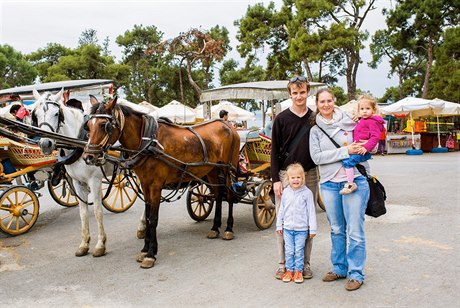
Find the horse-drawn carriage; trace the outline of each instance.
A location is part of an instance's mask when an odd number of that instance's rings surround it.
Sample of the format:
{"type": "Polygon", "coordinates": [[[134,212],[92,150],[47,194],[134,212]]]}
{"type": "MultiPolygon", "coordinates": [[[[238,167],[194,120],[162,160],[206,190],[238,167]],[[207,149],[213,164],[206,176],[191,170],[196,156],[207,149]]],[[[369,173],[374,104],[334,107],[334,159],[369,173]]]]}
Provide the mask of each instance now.
{"type": "MultiPolygon", "coordinates": [[[[272,192],[272,184],[270,172],[270,163],[271,139],[255,131],[239,131],[240,137],[240,157],[239,162],[240,171],[238,179],[233,188],[238,195],[238,202],[252,205],[253,209],[253,216],[256,226],[260,229],[266,229],[271,226],[275,218],[275,203],[274,196],[272,192]]],[[[211,212],[214,204],[215,198],[210,189],[207,185],[198,182],[189,188],[187,195],[187,209],[191,218],[197,221],[201,221],[207,218],[211,212]]]]}
{"type": "MultiPolygon", "coordinates": [[[[23,124],[2,116],[0,120],[2,125],[0,132],[0,156],[2,163],[0,170],[0,229],[10,235],[18,235],[28,231],[33,226],[37,219],[39,211],[38,191],[46,184],[51,197],[59,204],[66,207],[76,206],[79,202],[79,196],[75,189],[71,176],[61,168],[60,175],[61,180],[57,183],[51,180],[52,175],[56,172],[57,166],[65,162],[60,161],[58,151],[54,151],[48,155],[43,154],[35,139],[30,139],[24,134],[19,133],[18,130],[23,124]]],[[[124,212],[133,205],[138,195],[139,183],[133,172],[116,168],[114,172],[101,176],[101,186],[102,204],[107,210],[117,213],[124,212]]],[[[87,80],[77,82],[73,81],[45,84],[8,89],[0,91],[0,97],[10,97],[30,99],[32,90],[36,87],[42,90],[64,89],[80,95],[87,95],[87,91],[100,93],[108,90],[111,85],[108,80],[87,80]]],[[[67,138],[64,138],[63,148],[80,148],[82,153],[85,142],[68,142],[67,138]]],[[[35,132],[29,128],[25,128],[26,133],[35,132]]],[[[120,155],[116,153],[111,152],[115,155],[120,155]]]]}

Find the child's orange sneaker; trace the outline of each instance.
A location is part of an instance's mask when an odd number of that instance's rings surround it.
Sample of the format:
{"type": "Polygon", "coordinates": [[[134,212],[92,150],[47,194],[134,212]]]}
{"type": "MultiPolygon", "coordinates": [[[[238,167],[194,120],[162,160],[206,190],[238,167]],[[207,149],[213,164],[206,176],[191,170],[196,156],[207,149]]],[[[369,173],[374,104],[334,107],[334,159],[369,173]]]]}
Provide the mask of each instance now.
{"type": "Polygon", "coordinates": [[[301,271],[295,271],[293,278],[293,281],[296,283],[303,283],[304,279],[301,271]]]}
{"type": "Polygon", "coordinates": [[[292,277],[292,272],[288,270],[283,274],[283,275],[281,279],[284,282],[288,282],[292,281],[293,275],[292,277]]]}

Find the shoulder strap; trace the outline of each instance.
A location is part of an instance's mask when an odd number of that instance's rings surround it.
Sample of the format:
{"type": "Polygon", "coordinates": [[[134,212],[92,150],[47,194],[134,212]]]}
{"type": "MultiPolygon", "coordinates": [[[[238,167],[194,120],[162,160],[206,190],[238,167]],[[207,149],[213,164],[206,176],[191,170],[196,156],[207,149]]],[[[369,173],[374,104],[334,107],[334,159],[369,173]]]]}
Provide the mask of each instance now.
{"type": "MultiPolygon", "coordinates": [[[[360,164],[356,164],[356,166],[355,166],[358,170],[363,176],[367,177],[367,173],[365,168],[364,166],[360,164]]],[[[335,140],[334,140],[318,125],[317,125],[320,130],[326,135],[337,148],[341,148],[340,147],[335,140]]]]}
{"type": "Polygon", "coordinates": [[[307,119],[306,124],[302,126],[302,127],[297,133],[295,137],[291,142],[287,148],[287,149],[284,155],[286,157],[288,157],[290,153],[293,149],[295,149],[299,142],[308,130],[309,128],[309,121],[312,112],[308,109],[307,108],[307,113],[311,112],[307,119]]]}
{"type": "Polygon", "coordinates": [[[341,148],[340,147],[335,140],[332,139],[324,130],[325,129],[323,129],[318,125],[316,126],[326,135],[337,148],[341,148]]]}
{"type": "Polygon", "coordinates": [[[286,152],[286,156],[288,156],[291,151],[295,148],[303,136],[304,136],[308,129],[308,124],[303,126],[302,126],[301,130],[299,130],[297,134],[291,143],[290,143],[288,148],[286,152]]]}

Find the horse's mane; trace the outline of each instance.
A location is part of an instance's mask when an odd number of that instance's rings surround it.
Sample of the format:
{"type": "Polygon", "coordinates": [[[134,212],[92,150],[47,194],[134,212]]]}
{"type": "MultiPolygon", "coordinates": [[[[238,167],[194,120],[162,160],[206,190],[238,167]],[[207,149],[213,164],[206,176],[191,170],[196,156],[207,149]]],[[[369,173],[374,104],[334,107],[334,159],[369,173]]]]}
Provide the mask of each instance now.
{"type": "MultiPolygon", "coordinates": [[[[129,102],[125,100],[120,103],[119,104],[117,99],[117,106],[122,110],[123,114],[127,115],[127,116],[131,115],[139,117],[143,117],[141,116],[146,115],[148,114],[142,111],[138,108],[136,108],[136,104],[129,102]]],[[[100,108],[102,112],[102,109],[103,103],[99,103],[92,106],[90,110],[90,114],[95,114],[100,108]]]]}
{"type": "Polygon", "coordinates": [[[136,111],[144,114],[148,114],[149,112],[144,107],[140,106],[139,105],[126,100],[127,99],[119,98],[117,100],[117,104],[127,106],[136,111]]]}

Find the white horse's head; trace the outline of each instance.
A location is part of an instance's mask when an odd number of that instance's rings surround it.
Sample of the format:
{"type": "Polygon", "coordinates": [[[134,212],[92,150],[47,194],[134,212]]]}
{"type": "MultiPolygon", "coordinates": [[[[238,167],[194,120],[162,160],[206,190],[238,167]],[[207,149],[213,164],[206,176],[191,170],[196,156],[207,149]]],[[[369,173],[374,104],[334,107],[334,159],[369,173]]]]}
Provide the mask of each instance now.
{"type": "Polygon", "coordinates": [[[64,106],[63,101],[63,95],[64,91],[62,88],[57,94],[53,94],[50,92],[44,92],[41,96],[36,89],[33,89],[33,95],[36,100],[34,108],[32,114],[32,124],[44,130],[54,132],[58,132],[61,126],[65,123],[65,119],[63,109],[64,106]]]}

